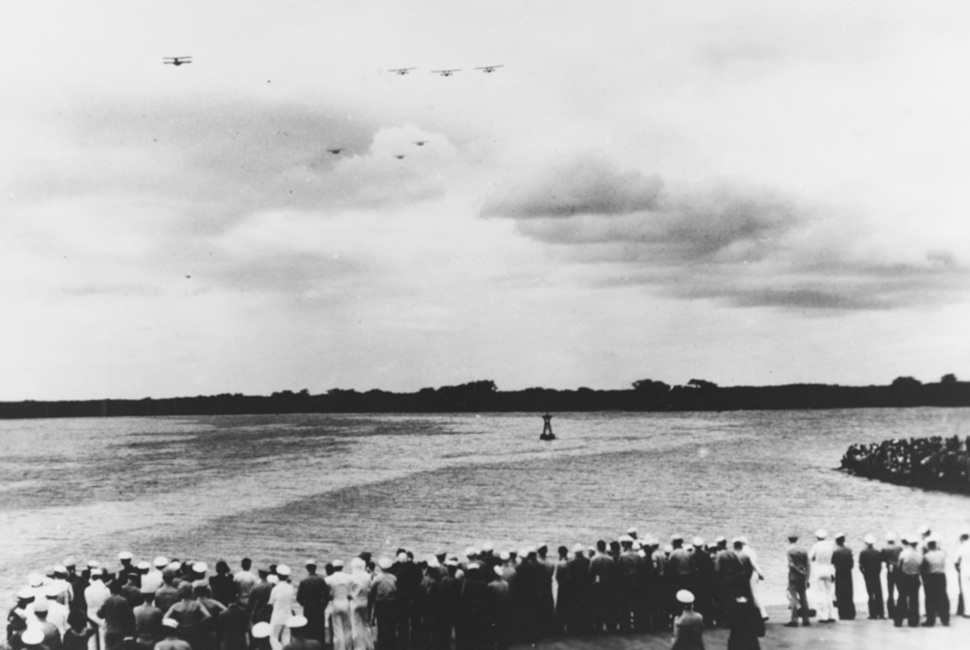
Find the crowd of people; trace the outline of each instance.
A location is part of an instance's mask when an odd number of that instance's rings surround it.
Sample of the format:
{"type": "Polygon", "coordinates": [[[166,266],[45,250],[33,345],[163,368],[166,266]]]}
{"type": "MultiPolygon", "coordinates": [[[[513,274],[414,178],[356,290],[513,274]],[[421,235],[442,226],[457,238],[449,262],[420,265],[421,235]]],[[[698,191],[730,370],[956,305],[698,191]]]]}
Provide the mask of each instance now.
{"type": "Polygon", "coordinates": [[[841,468],[857,475],[889,482],[970,495],[970,438],[963,440],[956,436],[948,438],[937,436],[928,438],[893,439],[877,443],[851,445],[841,459],[841,468]]]}
{"type": "MultiPolygon", "coordinates": [[[[245,557],[235,571],[222,559],[211,570],[206,562],[161,557],[136,562],[130,552],[120,553],[118,566],[109,569],[92,560],[80,566],[73,558],[29,576],[7,618],[7,640],[12,650],[323,650],[495,650],[563,635],[578,636],[633,632],[673,632],[675,648],[693,647],[706,627],[730,628],[729,648],[757,648],[768,618],[757,593],[763,576],[757,557],[745,538],[705,540],[676,534],[666,543],[631,529],[613,541],[551,549],[548,545],[498,552],[488,543],[459,554],[441,552],[417,557],[407,549],[376,558],[366,551],[349,561],[305,562],[305,576],[297,581],[288,565],[278,564],[256,567],[245,557]]],[[[869,591],[869,618],[884,618],[880,572],[887,567],[887,612],[897,623],[918,621],[919,585],[925,592],[927,624],[950,622],[945,579],[936,578],[946,561],[932,536],[928,535],[875,551],[871,537],[858,559],[869,591]]],[[[820,623],[855,617],[851,577],[855,559],[840,534],[830,541],[825,531],[818,531],[815,545],[804,551],[792,535],[789,562],[790,626],[807,625],[816,611],[820,623]],[[814,604],[807,601],[807,590],[812,582],[814,604]]],[[[970,567],[970,543],[964,534],[957,566],[970,567]]]]}
{"type": "MultiPolygon", "coordinates": [[[[884,545],[878,549],[873,535],[865,535],[865,548],[858,553],[858,568],[866,585],[868,619],[892,619],[896,627],[934,626],[938,620],[944,627],[950,624],[951,606],[947,581],[947,555],[928,526],[924,526],[918,533],[899,537],[887,532],[884,545]],[[925,619],[921,624],[921,588],[925,619]],[[885,591],[883,587],[883,568],[885,568],[885,591]]],[[[789,577],[788,597],[791,617],[786,626],[810,625],[810,615],[817,613],[819,623],[832,624],[839,620],[854,620],[857,615],[853,587],[852,572],[856,565],[856,555],[846,543],[846,534],[838,533],[831,540],[826,530],[820,529],[812,546],[807,550],[798,545],[798,536],[791,535],[788,553],[789,577]],[[807,588],[814,581],[813,593],[814,608],[810,607],[806,594],[807,588]]],[[[957,573],[959,599],[956,608],[957,615],[966,616],[964,594],[970,595],[970,533],[963,533],[953,564],[957,573]]]]}

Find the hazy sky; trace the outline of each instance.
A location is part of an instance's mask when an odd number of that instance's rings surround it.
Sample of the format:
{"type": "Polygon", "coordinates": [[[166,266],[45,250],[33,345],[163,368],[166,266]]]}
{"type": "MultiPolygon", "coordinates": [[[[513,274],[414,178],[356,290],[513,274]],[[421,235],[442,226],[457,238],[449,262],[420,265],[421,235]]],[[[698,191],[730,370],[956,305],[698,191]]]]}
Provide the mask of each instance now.
{"type": "Polygon", "coordinates": [[[805,382],[882,385],[903,374],[932,382],[949,371],[970,380],[970,229],[966,207],[970,176],[970,7],[966,2],[687,2],[527,0],[378,2],[356,0],[107,2],[13,2],[0,11],[0,323],[0,400],[163,396],[333,388],[407,390],[492,378],[503,391],[533,386],[623,388],[644,377],[678,384],[698,377],[724,385],[805,382]],[[192,65],[162,65],[171,55],[192,55],[192,65]],[[431,73],[439,68],[462,68],[450,78],[431,73]],[[492,75],[472,68],[503,63],[492,75]],[[414,66],[406,77],[388,70],[414,66]]]}

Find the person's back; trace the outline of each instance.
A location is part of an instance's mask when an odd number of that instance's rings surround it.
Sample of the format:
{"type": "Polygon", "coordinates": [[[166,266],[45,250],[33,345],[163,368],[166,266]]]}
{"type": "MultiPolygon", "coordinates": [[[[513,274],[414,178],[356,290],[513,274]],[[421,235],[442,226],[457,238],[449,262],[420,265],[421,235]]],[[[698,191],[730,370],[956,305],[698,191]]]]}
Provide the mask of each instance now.
{"type": "Polygon", "coordinates": [[[681,613],[674,622],[674,638],[672,646],[672,650],[704,650],[703,636],[704,624],[703,616],[692,610],[688,609],[681,613]]]}

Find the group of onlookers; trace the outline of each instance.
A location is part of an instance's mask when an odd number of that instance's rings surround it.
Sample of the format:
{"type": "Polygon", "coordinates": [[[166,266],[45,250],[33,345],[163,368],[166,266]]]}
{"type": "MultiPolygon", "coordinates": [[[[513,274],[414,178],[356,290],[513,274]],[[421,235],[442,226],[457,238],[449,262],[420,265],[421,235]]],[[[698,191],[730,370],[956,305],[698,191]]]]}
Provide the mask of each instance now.
{"type": "MultiPolygon", "coordinates": [[[[163,557],[137,563],[129,552],[119,554],[120,566],[111,571],[92,560],[81,566],[72,558],[43,572],[30,575],[7,619],[7,641],[14,650],[244,650],[375,650],[496,650],[553,636],[674,631],[680,647],[696,626],[731,628],[732,647],[756,647],[768,616],[759,601],[759,583],[764,577],[753,550],[744,538],[705,540],[674,534],[666,544],[631,529],[613,541],[551,549],[546,545],[499,553],[488,543],[457,554],[442,552],[416,558],[407,548],[377,559],[366,551],[347,563],[306,561],[305,574],[297,581],[288,565],[255,566],[246,558],[235,572],[221,559],[212,572],[205,562],[173,560],[163,557]]],[[[923,589],[927,624],[950,622],[945,572],[946,558],[928,529],[921,535],[897,541],[891,534],[881,550],[869,536],[857,560],[869,594],[869,618],[893,617],[897,624],[919,624],[919,590],[923,589]],[[887,598],[883,597],[881,573],[885,566],[887,598]]],[[[814,614],[822,624],[856,617],[851,582],[856,559],[841,533],[830,540],[822,529],[810,550],[801,548],[795,535],[788,553],[791,626],[808,625],[814,614]]],[[[964,534],[956,565],[970,575],[970,543],[964,534]]]]}
{"type": "MultiPolygon", "coordinates": [[[[937,618],[944,627],[950,623],[951,607],[946,576],[948,557],[927,525],[916,534],[899,537],[888,532],[882,548],[876,548],[876,540],[871,534],[864,537],[865,548],[858,554],[858,567],[863,577],[867,595],[868,619],[892,619],[898,628],[906,621],[911,628],[920,625],[920,593],[922,588],[925,619],[921,625],[930,627],[936,624],[937,618]],[[885,567],[885,591],[882,576],[885,567]]],[[[837,614],[839,620],[853,620],[857,614],[854,600],[852,572],[856,565],[854,553],[846,543],[846,534],[838,533],[830,540],[827,531],[821,529],[816,532],[816,540],[809,550],[799,547],[797,535],[788,537],[791,545],[788,550],[789,580],[788,592],[791,616],[788,626],[809,625],[812,611],[806,595],[808,586],[812,585],[814,610],[817,614],[819,623],[835,623],[837,614]]],[[[965,615],[964,593],[970,595],[970,533],[960,534],[960,545],[953,563],[957,572],[959,598],[956,609],[957,615],[965,615]]]]}
{"type": "Polygon", "coordinates": [[[880,443],[854,444],[848,448],[841,461],[841,467],[857,475],[889,482],[961,493],[970,493],[970,437],[962,440],[956,436],[945,438],[936,436],[927,438],[891,439],[880,443]]]}

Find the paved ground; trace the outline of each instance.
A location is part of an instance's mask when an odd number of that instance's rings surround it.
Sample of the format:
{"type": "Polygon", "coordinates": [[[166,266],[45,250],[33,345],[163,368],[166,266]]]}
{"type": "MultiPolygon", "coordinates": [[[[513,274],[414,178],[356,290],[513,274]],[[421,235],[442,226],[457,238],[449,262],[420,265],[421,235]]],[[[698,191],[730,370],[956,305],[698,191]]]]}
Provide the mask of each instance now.
{"type": "MultiPolygon", "coordinates": [[[[895,627],[890,620],[871,621],[866,619],[850,621],[840,621],[831,625],[812,624],[809,628],[787,628],[782,625],[787,621],[787,610],[769,608],[770,619],[766,626],[766,636],[760,640],[763,650],[929,650],[970,649],[970,618],[953,617],[948,628],[938,624],[932,628],[895,627]]],[[[671,634],[661,634],[604,636],[541,642],[533,647],[542,650],[668,650],[671,644],[671,634]]],[[[707,630],[704,638],[706,649],[717,650],[727,647],[728,630],[707,630]]],[[[532,646],[514,646],[521,650],[532,646]]]]}

